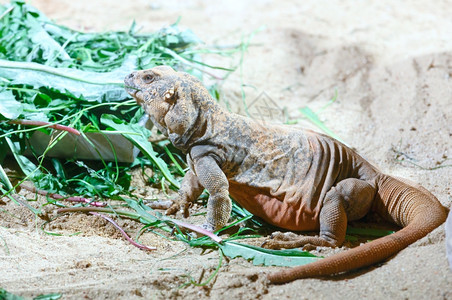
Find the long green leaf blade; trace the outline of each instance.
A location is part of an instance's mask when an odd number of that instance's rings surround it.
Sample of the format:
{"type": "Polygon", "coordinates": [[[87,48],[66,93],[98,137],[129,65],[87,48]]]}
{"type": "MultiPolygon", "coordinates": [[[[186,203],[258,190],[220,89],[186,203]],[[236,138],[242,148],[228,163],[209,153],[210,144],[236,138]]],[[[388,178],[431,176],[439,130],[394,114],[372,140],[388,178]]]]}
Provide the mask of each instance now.
{"type": "Polygon", "coordinates": [[[254,246],[232,242],[226,242],[219,245],[224,255],[233,258],[240,256],[248,260],[252,260],[254,265],[277,266],[295,266],[307,264],[319,260],[321,258],[304,251],[294,249],[276,250],[266,249],[254,246]]]}
{"type": "Polygon", "coordinates": [[[105,99],[114,99],[116,100],[130,98],[124,89],[123,77],[137,67],[132,63],[129,68],[120,72],[115,71],[102,73],[66,68],[56,68],[32,62],[23,62],[11,61],[0,59],[0,77],[6,78],[11,80],[10,84],[25,84],[38,88],[43,86],[52,88],[62,91],[68,91],[78,97],[82,96],[88,100],[100,102],[105,99]]]}
{"type": "Polygon", "coordinates": [[[341,139],[320,120],[317,114],[308,107],[304,107],[300,109],[300,111],[306,118],[323,131],[330,136],[341,142],[345,144],[341,139]]]}
{"type": "Polygon", "coordinates": [[[0,178],[1,182],[5,185],[8,190],[12,190],[13,188],[12,184],[9,179],[7,175],[2,166],[1,164],[0,166],[0,178]]]}
{"type": "Polygon", "coordinates": [[[133,143],[137,147],[142,151],[142,153],[152,160],[155,165],[159,168],[163,175],[174,187],[178,188],[180,185],[178,181],[174,177],[169,170],[167,164],[158,156],[159,154],[153,150],[152,144],[148,140],[149,132],[143,127],[132,124],[126,124],[118,118],[112,115],[105,114],[101,116],[101,122],[106,125],[118,131],[122,132],[122,135],[133,143]]]}
{"type": "Polygon", "coordinates": [[[37,166],[26,157],[21,154],[20,155],[19,148],[14,141],[12,141],[9,137],[5,137],[6,140],[8,145],[9,146],[11,151],[23,173],[28,177],[28,176],[32,176],[35,172],[37,174],[40,173],[40,172],[37,166]]]}
{"type": "Polygon", "coordinates": [[[348,227],[346,233],[348,234],[355,235],[359,235],[377,237],[382,237],[393,233],[396,231],[390,230],[379,229],[369,228],[360,228],[348,227]]]}

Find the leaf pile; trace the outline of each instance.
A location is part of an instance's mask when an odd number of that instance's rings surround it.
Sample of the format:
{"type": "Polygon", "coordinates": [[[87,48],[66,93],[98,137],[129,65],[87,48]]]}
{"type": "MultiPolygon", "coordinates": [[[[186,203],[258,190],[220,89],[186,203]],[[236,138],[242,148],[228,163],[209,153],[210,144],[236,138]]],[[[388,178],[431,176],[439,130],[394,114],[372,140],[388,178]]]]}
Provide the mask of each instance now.
{"type": "MultiPolygon", "coordinates": [[[[32,209],[37,215],[41,211],[14,197],[14,189],[25,180],[31,181],[42,194],[59,196],[57,198],[47,197],[48,203],[71,209],[87,211],[86,203],[80,203],[69,207],[61,200],[78,198],[69,196],[79,195],[88,203],[90,198],[97,203],[111,199],[120,200],[120,205],[108,204],[109,208],[94,207],[92,211],[105,212],[137,220],[144,225],[143,230],[153,227],[170,233],[175,222],[152,210],[133,194],[130,171],[134,166],[151,167],[155,173],[149,180],[151,184],[159,184],[176,189],[179,185],[179,176],[183,175],[185,164],[181,154],[166,141],[155,143],[149,142],[150,132],[140,124],[144,113],[124,90],[123,77],[134,69],[145,69],[164,64],[179,70],[183,70],[201,78],[206,69],[216,69],[227,74],[236,68],[207,66],[200,59],[200,54],[211,53],[227,56],[246,49],[243,44],[229,51],[206,48],[190,30],[180,30],[177,23],[152,34],[139,34],[135,24],[126,32],[86,33],[76,31],[54,23],[39,11],[22,1],[12,1],[10,5],[0,6],[0,163],[4,164],[7,151],[11,152],[24,175],[14,187],[0,164],[0,177],[3,183],[2,192],[13,200],[32,209]],[[31,127],[25,126],[24,120],[45,122],[73,127],[81,133],[81,138],[86,138],[86,134],[91,132],[120,134],[133,143],[142,153],[132,164],[120,163],[116,160],[95,162],[68,159],[46,158],[46,153],[68,134],[45,126],[31,127]],[[28,140],[37,129],[51,137],[47,149],[42,153],[36,151],[28,140]],[[32,155],[24,156],[25,150],[32,155]]],[[[257,264],[272,265],[292,265],[307,262],[317,258],[305,257],[302,251],[278,252],[240,244],[230,241],[248,237],[249,228],[243,228],[222,243],[215,242],[206,237],[192,239],[178,230],[175,237],[194,247],[207,247],[219,249],[224,255],[232,257],[241,256],[257,264]]],[[[234,204],[233,211],[237,219],[230,227],[252,218],[251,214],[234,204]]],[[[219,93],[214,86],[210,90],[217,99],[219,93]]],[[[115,146],[110,145],[114,154],[115,146]]]]}
{"type": "MultiPolygon", "coordinates": [[[[41,121],[73,127],[82,132],[102,132],[115,129],[109,126],[114,119],[116,125],[122,124],[122,131],[138,136],[148,137],[138,124],[144,113],[124,90],[123,79],[125,75],[136,69],[145,69],[164,64],[200,76],[199,70],[205,68],[202,63],[197,61],[199,51],[206,52],[199,40],[190,30],[180,30],[177,23],[151,34],[138,34],[135,22],[128,32],[85,33],[73,30],[54,23],[39,11],[21,1],[12,1],[10,5],[0,6],[0,149],[3,156],[0,160],[2,164],[6,151],[12,152],[25,174],[42,188],[55,192],[75,192],[93,196],[110,196],[108,192],[101,192],[96,188],[97,184],[87,185],[86,178],[81,178],[85,168],[76,166],[71,162],[52,159],[54,170],[44,170],[42,153],[36,153],[32,146],[27,142],[35,129],[7,122],[13,120],[24,120],[41,121]],[[34,154],[35,159],[27,159],[21,155],[26,150],[34,154]],[[74,176],[77,180],[60,180],[74,176]]],[[[160,175],[155,181],[165,178],[174,186],[178,185],[163,161],[159,158],[149,142],[145,141],[139,148],[145,149],[149,159],[145,162],[153,166],[160,175]]],[[[107,179],[108,190],[127,190],[129,185],[115,182],[114,178],[127,178],[126,174],[118,164],[103,162],[103,172],[107,176],[97,176],[99,180],[107,179]]],[[[66,133],[58,133],[41,126],[38,130],[52,136],[53,141],[45,152],[54,146],[66,133]]],[[[2,181],[7,181],[4,175],[2,181]]]]}
{"type": "Polygon", "coordinates": [[[12,1],[10,5],[2,6],[0,30],[0,58],[13,61],[33,62],[52,67],[65,68],[74,68],[86,71],[107,72],[116,70],[134,58],[135,62],[135,68],[144,69],[163,64],[174,66],[178,66],[181,62],[165,53],[170,50],[182,55],[188,60],[192,61],[195,56],[185,56],[184,49],[192,50],[193,46],[201,42],[190,30],[181,31],[176,24],[163,29],[153,34],[138,34],[135,22],[128,32],[82,33],[54,23],[38,10],[22,1],[12,1]]]}

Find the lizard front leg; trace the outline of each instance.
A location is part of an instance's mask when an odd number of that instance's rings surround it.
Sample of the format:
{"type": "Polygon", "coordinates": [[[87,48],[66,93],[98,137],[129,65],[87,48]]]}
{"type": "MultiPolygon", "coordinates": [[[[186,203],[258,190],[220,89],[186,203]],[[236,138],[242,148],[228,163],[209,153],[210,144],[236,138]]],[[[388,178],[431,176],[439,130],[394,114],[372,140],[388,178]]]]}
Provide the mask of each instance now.
{"type": "Polygon", "coordinates": [[[190,204],[196,200],[203,192],[204,188],[200,183],[197,177],[190,169],[185,175],[182,181],[181,186],[178,192],[178,196],[171,207],[166,211],[166,215],[174,214],[182,208],[183,210],[184,217],[188,217],[189,213],[188,209],[190,204]]]}
{"type": "Polygon", "coordinates": [[[211,156],[206,156],[199,159],[194,162],[194,169],[200,183],[210,194],[208,201],[206,223],[202,226],[206,229],[213,232],[214,231],[220,229],[225,226],[230,216],[232,205],[229,196],[229,184],[225,175],[215,160],[211,156]]]}

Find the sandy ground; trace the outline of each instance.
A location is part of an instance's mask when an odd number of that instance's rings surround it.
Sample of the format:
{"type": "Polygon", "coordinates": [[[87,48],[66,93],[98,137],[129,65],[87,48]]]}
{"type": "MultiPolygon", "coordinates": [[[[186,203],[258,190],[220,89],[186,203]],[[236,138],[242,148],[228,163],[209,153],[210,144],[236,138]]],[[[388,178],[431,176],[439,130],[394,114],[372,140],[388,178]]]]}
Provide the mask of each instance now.
{"type": "MultiPolygon", "coordinates": [[[[435,168],[452,164],[452,38],[452,1],[446,1],[253,1],[228,1],[222,6],[212,1],[101,1],[35,0],[30,2],[58,22],[78,29],[95,30],[127,30],[134,18],[146,31],[154,31],[182,16],[181,26],[190,28],[208,44],[218,43],[228,45],[240,42],[244,36],[264,26],[255,36],[244,60],[243,75],[248,104],[264,91],[278,109],[286,108],[291,119],[301,118],[299,108],[307,106],[318,112],[337,93],[337,101],[318,113],[322,120],[343,140],[379,166],[383,171],[419,182],[434,193],[445,207],[451,208],[452,199],[452,167],[435,168]]],[[[148,253],[138,250],[121,239],[112,227],[93,216],[75,215],[62,218],[49,229],[65,233],[60,237],[45,235],[40,229],[42,221],[6,200],[0,203],[0,287],[29,298],[43,293],[62,292],[65,299],[127,299],[194,298],[283,299],[452,299],[452,274],[447,263],[442,226],[379,266],[332,279],[314,279],[300,280],[284,285],[268,285],[263,274],[278,268],[257,267],[241,259],[230,260],[222,266],[216,279],[205,287],[183,286],[190,275],[197,280],[203,271],[206,279],[218,265],[218,253],[187,248],[181,243],[171,242],[149,233],[142,242],[159,247],[155,252],[148,253]]],[[[243,111],[240,96],[240,77],[238,71],[223,87],[223,99],[239,111],[243,111]]],[[[137,224],[122,224],[131,232],[138,229],[137,224]]],[[[310,125],[303,120],[299,125],[310,125]]]]}

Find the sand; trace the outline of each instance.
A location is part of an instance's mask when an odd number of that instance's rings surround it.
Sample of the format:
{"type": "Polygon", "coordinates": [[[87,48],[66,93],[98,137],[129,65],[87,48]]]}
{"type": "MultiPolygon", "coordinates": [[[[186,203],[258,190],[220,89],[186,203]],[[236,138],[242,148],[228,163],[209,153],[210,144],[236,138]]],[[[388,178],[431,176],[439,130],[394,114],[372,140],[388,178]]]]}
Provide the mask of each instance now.
{"type": "MultiPolygon", "coordinates": [[[[279,1],[229,1],[222,5],[212,1],[104,1],[32,0],[33,4],[57,22],[77,29],[92,30],[127,30],[134,19],[146,31],[153,31],[172,23],[181,15],[181,26],[192,29],[207,44],[234,45],[258,29],[244,58],[243,79],[248,105],[264,92],[276,110],[285,110],[292,121],[302,118],[299,108],[307,106],[318,113],[322,121],[344,141],[377,165],[385,172],[418,182],[434,193],[443,205],[450,208],[452,203],[452,167],[438,167],[452,164],[452,38],[452,1],[279,1]],[[337,100],[322,110],[336,92],[337,100]]],[[[305,279],[282,285],[268,285],[264,275],[279,268],[254,266],[243,259],[235,259],[224,262],[216,278],[204,288],[186,284],[192,276],[196,281],[204,271],[204,280],[218,267],[218,252],[204,252],[148,233],[142,241],[157,247],[155,252],[143,252],[124,241],[110,225],[94,216],[68,215],[46,229],[61,232],[64,236],[45,235],[40,228],[44,221],[4,198],[0,203],[0,287],[25,297],[54,292],[63,293],[65,299],[161,299],[165,298],[202,299],[206,298],[273,299],[452,299],[452,274],[446,258],[444,225],[379,266],[331,279],[305,279]]],[[[244,107],[240,97],[240,75],[237,71],[223,86],[223,103],[227,103],[235,110],[243,113],[244,107]]],[[[130,233],[140,229],[138,225],[127,222],[122,224],[130,233]]],[[[294,126],[313,126],[304,119],[294,126]]],[[[189,221],[203,222],[198,218],[189,221]]]]}

